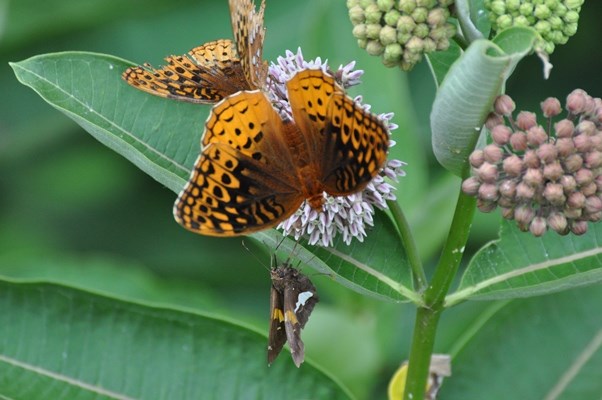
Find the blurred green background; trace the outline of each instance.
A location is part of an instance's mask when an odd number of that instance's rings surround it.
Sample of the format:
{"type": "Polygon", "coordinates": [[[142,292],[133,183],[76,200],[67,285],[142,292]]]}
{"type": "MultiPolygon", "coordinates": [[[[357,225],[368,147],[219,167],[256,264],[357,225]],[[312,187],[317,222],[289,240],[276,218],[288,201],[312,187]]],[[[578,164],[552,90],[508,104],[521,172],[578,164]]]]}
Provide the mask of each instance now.
{"type": "MultiPolygon", "coordinates": [[[[79,286],[157,302],[180,305],[207,310],[245,321],[267,332],[269,294],[269,250],[245,241],[250,250],[243,248],[242,239],[220,239],[197,236],[179,227],[172,218],[171,208],[176,196],[96,141],[66,117],[48,105],[31,90],[19,84],[7,63],[43,53],[76,50],[113,54],[138,63],[147,61],[158,66],[165,55],[181,54],[202,43],[219,38],[232,38],[227,1],[155,0],[91,0],[76,2],[69,0],[0,0],[0,275],[59,280],[79,286]]],[[[353,89],[351,94],[362,94],[375,112],[396,112],[395,122],[401,126],[393,135],[397,143],[392,154],[408,163],[406,176],[399,185],[399,199],[415,231],[421,254],[429,265],[435,260],[449,224],[459,181],[439,168],[431,153],[428,118],[435,90],[426,62],[407,75],[396,69],[388,69],[355,45],[344,1],[268,1],[265,20],[267,29],[264,57],[272,62],[287,49],[302,47],[305,58],[326,57],[334,67],[357,59],[357,68],[365,70],[362,85],[353,89]]],[[[413,307],[383,303],[356,294],[305,268],[318,288],[322,299],[304,333],[308,357],[329,368],[360,397],[382,396],[384,386],[397,365],[406,358],[414,311],[413,307]]],[[[549,95],[562,99],[577,86],[594,96],[602,96],[602,58],[600,54],[602,3],[591,1],[584,4],[578,34],[550,57],[554,66],[550,80],[543,81],[540,61],[533,56],[521,64],[506,88],[520,109],[537,110],[539,102],[549,95]]],[[[447,312],[436,346],[443,352],[482,304],[466,304],[447,312]]],[[[474,251],[497,235],[497,215],[477,216],[468,250],[474,251]]]]}

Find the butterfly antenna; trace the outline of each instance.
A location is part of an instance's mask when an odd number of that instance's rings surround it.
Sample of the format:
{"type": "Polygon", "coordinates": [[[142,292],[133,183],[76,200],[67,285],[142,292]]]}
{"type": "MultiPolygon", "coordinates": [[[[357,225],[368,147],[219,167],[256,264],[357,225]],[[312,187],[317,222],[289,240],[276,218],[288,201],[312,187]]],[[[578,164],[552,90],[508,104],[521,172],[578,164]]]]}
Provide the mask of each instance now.
{"type": "Polygon", "coordinates": [[[245,241],[243,239],[242,244],[242,246],[255,258],[256,258],[263,267],[269,271],[272,269],[269,267],[252,251],[250,249],[247,245],[245,241]]]}
{"type": "MultiPolygon", "coordinates": [[[[290,255],[289,256],[286,262],[288,264],[290,264],[290,261],[294,256],[300,241],[300,238],[299,238],[296,240],[290,255]]],[[[300,270],[299,267],[301,265],[302,261],[300,259],[296,267],[295,268],[299,270],[300,270]]]]}

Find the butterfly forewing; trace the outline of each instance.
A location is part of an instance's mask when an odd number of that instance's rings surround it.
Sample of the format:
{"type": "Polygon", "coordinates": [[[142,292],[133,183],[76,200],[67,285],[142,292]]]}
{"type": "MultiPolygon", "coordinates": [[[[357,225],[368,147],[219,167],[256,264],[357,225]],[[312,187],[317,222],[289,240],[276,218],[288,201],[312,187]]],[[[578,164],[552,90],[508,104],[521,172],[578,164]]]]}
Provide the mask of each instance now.
{"type": "Polygon", "coordinates": [[[268,342],[268,364],[272,364],[281,351],[287,339],[284,320],[284,299],[283,294],[278,291],[272,283],[270,294],[270,324],[268,342]]]}
{"type": "Polygon", "coordinates": [[[251,89],[245,78],[240,61],[236,55],[231,40],[217,40],[192,49],[187,55],[166,57],[167,65],[158,69],[154,68],[148,64],[141,66],[128,68],[123,74],[123,79],[132,86],[144,91],[155,95],[193,103],[214,103],[237,91],[251,89]]]}
{"type": "Polygon", "coordinates": [[[388,132],[385,123],[376,116],[364,109],[345,94],[336,84],[332,77],[319,70],[306,70],[298,73],[287,84],[288,93],[294,121],[305,137],[320,172],[318,178],[326,192],[332,195],[348,195],[362,190],[385,164],[388,147],[388,132]]]}
{"type": "Polygon", "coordinates": [[[202,143],[203,149],[196,163],[190,179],[174,205],[175,219],[186,228],[199,233],[217,236],[228,236],[245,234],[275,226],[296,211],[304,199],[299,190],[300,185],[295,174],[290,174],[295,168],[283,139],[279,139],[287,129],[262,92],[241,92],[223,100],[214,107],[207,121],[202,143]]]}

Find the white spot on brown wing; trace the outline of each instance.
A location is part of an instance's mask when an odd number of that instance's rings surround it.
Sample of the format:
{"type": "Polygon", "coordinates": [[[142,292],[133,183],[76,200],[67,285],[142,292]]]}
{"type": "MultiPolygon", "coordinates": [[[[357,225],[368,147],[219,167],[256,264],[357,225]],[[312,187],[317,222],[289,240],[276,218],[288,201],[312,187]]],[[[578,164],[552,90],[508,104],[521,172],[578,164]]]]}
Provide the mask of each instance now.
{"type": "Polygon", "coordinates": [[[294,312],[297,313],[298,309],[306,304],[307,300],[313,296],[313,292],[307,291],[299,294],[295,307],[294,312]]]}

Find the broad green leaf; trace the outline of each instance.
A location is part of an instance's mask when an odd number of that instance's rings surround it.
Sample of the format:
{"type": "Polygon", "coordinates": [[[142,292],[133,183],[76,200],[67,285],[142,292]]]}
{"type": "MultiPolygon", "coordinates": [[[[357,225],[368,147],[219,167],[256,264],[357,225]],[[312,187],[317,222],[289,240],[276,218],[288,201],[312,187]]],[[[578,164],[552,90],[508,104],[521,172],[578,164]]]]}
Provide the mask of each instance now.
{"type": "Polygon", "coordinates": [[[52,284],[18,284],[2,281],[0,285],[0,397],[19,399],[199,399],[308,399],[349,399],[347,392],[308,361],[297,370],[285,350],[270,368],[266,362],[266,337],[236,324],[206,315],[188,313],[170,309],[149,307],[115,300],[52,284]]]}
{"type": "Polygon", "coordinates": [[[455,293],[448,295],[446,303],[450,305],[469,299],[479,300],[502,299],[540,295],[592,284],[602,281],[602,224],[591,222],[587,233],[578,237],[573,235],[561,236],[549,230],[543,237],[537,238],[528,233],[521,232],[512,222],[503,221],[500,238],[481,249],[470,262],[455,293]]]}
{"type": "Polygon", "coordinates": [[[466,161],[476,142],[485,119],[491,108],[495,97],[501,93],[502,87],[517,63],[531,51],[535,38],[535,34],[525,35],[530,30],[520,29],[511,29],[506,31],[508,36],[502,43],[513,43],[502,48],[491,41],[479,40],[473,42],[448,72],[436,96],[431,114],[432,144],[435,156],[442,165],[456,175],[461,176],[466,165],[466,161]]]}
{"type": "Polygon", "coordinates": [[[287,255],[291,255],[320,272],[332,276],[333,279],[352,290],[384,300],[419,302],[419,296],[413,289],[412,277],[406,254],[401,245],[398,233],[394,225],[384,212],[378,211],[375,216],[374,227],[361,244],[354,240],[349,247],[339,239],[333,247],[303,247],[290,240],[282,241],[282,235],[275,231],[263,231],[252,236],[273,248],[277,247],[287,255]]]}
{"type": "Polygon", "coordinates": [[[81,52],[67,52],[37,56],[18,63],[11,63],[17,77],[22,83],[32,88],[48,103],[71,118],[101,142],[129,160],[160,183],[177,192],[183,187],[199,151],[200,138],[207,111],[207,107],[173,101],[145,94],[127,85],[121,78],[121,73],[132,64],[121,59],[106,55],[81,52]]]}
{"type": "MultiPolygon", "coordinates": [[[[602,380],[599,375],[602,370],[602,320],[599,309],[602,302],[602,287],[595,286],[532,299],[518,299],[492,303],[474,318],[473,324],[463,330],[449,350],[452,356],[452,376],[444,381],[439,396],[443,399],[526,399],[571,400],[599,399],[602,392],[602,380]]],[[[472,305],[463,303],[459,308],[472,305]]]]}

